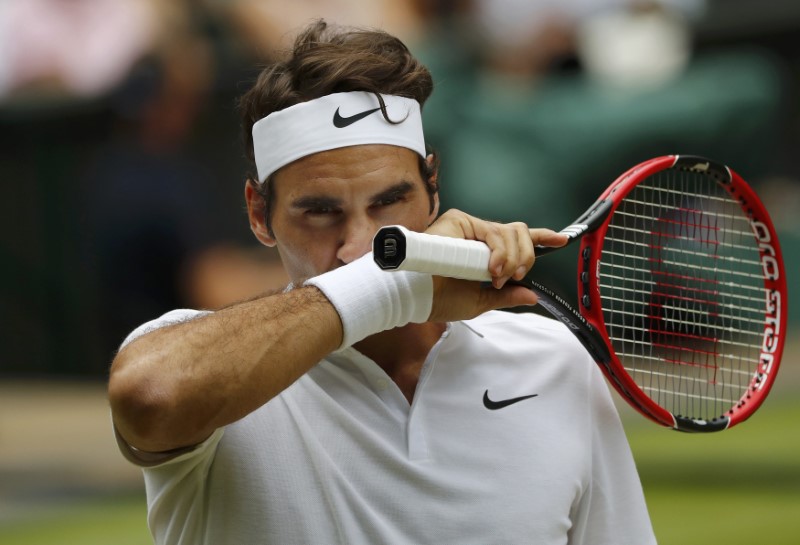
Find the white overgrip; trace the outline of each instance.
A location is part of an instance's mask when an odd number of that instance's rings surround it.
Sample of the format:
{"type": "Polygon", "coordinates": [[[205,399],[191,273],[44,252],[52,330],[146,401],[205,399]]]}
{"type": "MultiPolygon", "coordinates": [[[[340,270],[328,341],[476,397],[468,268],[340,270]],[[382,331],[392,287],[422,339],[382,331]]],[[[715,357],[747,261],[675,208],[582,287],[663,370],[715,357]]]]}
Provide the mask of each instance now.
{"type": "Polygon", "coordinates": [[[403,270],[421,272],[441,276],[477,281],[491,281],[491,276],[488,269],[490,254],[490,249],[484,242],[460,239],[410,231],[402,227],[397,226],[402,232],[406,241],[406,248],[405,259],[398,269],[403,270]]]}

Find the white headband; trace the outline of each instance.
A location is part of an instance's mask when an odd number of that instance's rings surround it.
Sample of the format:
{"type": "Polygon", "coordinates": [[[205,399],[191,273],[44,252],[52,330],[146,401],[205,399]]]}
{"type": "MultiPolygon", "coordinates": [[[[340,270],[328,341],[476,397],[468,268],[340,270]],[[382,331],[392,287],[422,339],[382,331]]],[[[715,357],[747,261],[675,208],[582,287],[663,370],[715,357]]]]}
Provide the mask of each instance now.
{"type": "Polygon", "coordinates": [[[363,144],[388,144],[408,148],[425,157],[425,146],[419,102],[412,99],[391,95],[382,95],[389,119],[397,123],[389,123],[380,112],[378,99],[374,94],[366,92],[347,92],[332,94],[294,105],[266,116],[255,123],[252,130],[255,159],[260,183],[281,167],[301,158],[322,151],[363,144]]]}

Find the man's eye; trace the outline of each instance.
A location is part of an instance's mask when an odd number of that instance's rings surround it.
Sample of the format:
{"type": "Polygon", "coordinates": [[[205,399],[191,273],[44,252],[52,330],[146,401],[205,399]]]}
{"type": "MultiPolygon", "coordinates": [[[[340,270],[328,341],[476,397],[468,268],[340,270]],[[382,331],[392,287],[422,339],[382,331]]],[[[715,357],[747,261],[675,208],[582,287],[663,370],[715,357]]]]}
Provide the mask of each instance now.
{"type": "Polygon", "coordinates": [[[379,207],[384,206],[389,206],[398,202],[401,200],[401,196],[390,196],[392,197],[387,197],[379,200],[374,203],[374,205],[379,207]]]}
{"type": "Polygon", "coordinates": [[[319,207],[307,209],[305,213],[308,215],[325,215],[332,214],[336,212],[336,210],[330,207],[319,207]]]}

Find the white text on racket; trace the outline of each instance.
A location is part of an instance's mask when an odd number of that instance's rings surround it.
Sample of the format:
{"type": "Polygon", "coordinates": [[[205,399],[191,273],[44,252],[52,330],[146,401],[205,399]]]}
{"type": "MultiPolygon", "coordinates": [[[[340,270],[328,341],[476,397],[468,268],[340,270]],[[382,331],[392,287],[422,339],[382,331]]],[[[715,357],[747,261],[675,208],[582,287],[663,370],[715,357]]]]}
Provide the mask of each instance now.
{"type": "MultiPolygon", "coordinates": [[[[780,332],[781,300],[780,291],[772,289],[766,292],[765,323],[758,373],[759,380],[756,385],[756,389],[761,389],[766,382],[766,377],[770,374],[775,360],[774,353],[777,349],[780,332]]],[[[780,275],[780,270],[769,230],[765,224],[756,220],[751,220],[753,231],[758,241],[764,277],[769,280],[777,280],[780,275]]]]}

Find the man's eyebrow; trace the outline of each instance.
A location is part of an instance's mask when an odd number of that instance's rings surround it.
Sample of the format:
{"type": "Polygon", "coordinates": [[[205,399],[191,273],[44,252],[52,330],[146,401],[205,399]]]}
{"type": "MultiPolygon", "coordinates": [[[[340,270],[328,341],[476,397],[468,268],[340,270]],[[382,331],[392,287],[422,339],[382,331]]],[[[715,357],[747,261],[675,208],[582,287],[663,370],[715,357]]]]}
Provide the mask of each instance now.
{"type": "Polygon", "coordinates": [[[294,208],[304,209],[323,208],[335,208],[340,207],[342,202],[341,199],[322,195],[317,196],[313,195],[300,197],[291,202],[291,207],[294,208]]]}
{"type": "Polygon", "coordinates": [[[400,197],[410,192],[414,189],[414,185],[408,181],[401,181],[378,193],[372,196],[370,200],[373,203],[378,203],[385,200],[400,197]]]}
{"type": "MultiPolygon", "coordinates": [[[[336,208],[341,207],[342,203],[341,199],[324,195],[310,195],[297,198],[290,203],[291,208],[303,209],[322,208],[336,208]]],[[[414,189],[413,183],[403,180],[381,191],[370,197],[370,202],[375,204],[385,200],[401,197],[414,189]]]]}

